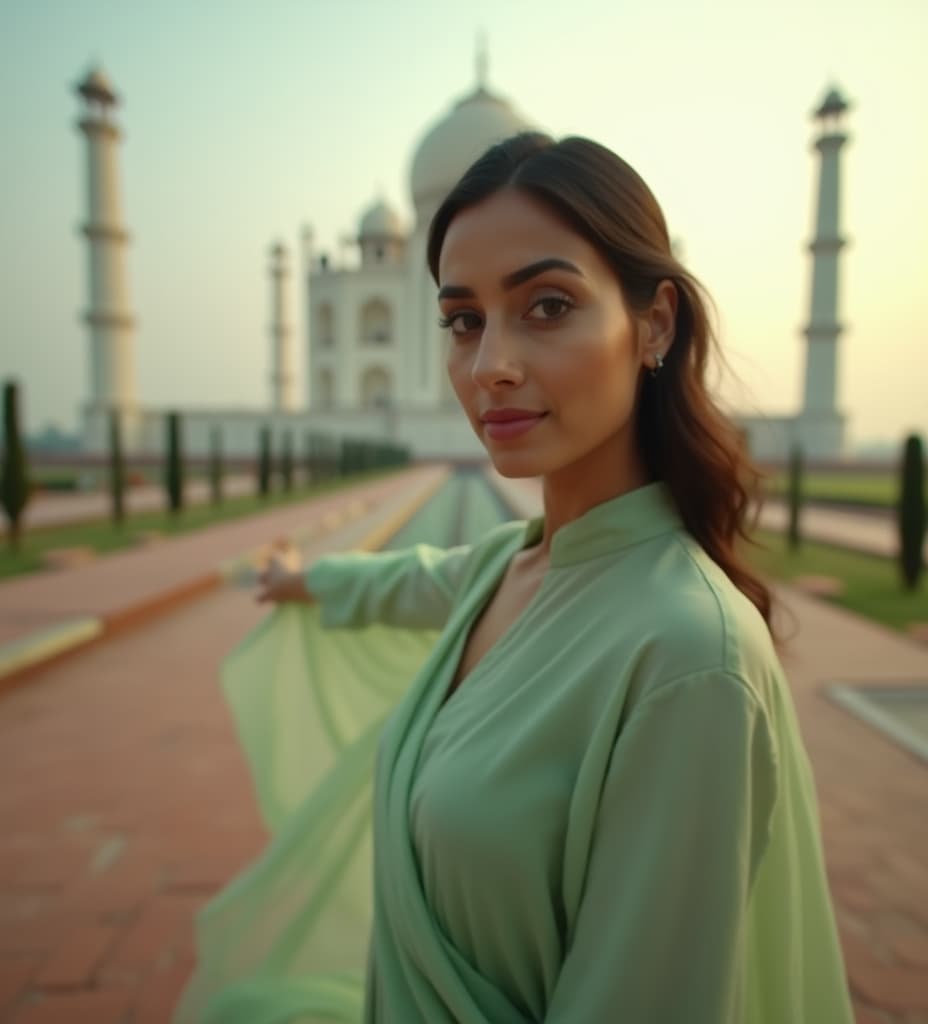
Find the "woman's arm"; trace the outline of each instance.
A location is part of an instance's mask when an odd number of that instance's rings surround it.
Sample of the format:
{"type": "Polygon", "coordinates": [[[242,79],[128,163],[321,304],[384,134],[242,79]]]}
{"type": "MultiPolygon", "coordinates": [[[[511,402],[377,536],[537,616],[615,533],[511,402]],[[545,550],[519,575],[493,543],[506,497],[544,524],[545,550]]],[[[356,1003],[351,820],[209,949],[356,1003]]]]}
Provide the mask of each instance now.
{"type": "Polygon", "coordinates": [[[360,627],[376,623],[406,628],[441,629],[446,622],[463,577],[471,547],[467,545],[443,549],[424,544],[419,544],[401,550],[373,553],[354,551],[323,556],[301,574],[301,584],[309,599],[320,602],[322,623],[328,627],[360,627]]]}
{"type": "Polygon", "coordinates": [[[744,680],[722,670],[697,672],[661,686],[634,711],[617,740],[600,799],[582,896],[575,918],[569,921],[564,962],[545,1017],[546,1024],[594,1024],[614,1020],[667,1024],[741,1024],[744,976],[743,947],[749,892],[766,844],[777,791],[777,759],[766,713],[744,680]]]}

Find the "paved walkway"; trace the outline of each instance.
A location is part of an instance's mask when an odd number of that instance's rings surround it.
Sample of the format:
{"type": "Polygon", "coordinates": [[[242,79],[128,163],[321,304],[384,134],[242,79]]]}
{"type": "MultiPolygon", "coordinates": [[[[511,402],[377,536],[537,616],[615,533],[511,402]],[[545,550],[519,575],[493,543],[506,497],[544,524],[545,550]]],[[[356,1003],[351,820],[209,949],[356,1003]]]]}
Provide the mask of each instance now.
{"type": "MultiPolygon", "coordinates": [[[[802,535],[808,539],[885,557],[896,557],[899,548],[898,531],[894,514],[890,512],[884,515],[822,506],[807,506],[802,510],[800,522],[802,535]]],[[[764,528],[785,534],[788,522],[788,505],[783,501],[768,499],[762,510],[759,525],[764,528]]],[[[928,560],[928,534],[923,549],[928,560]]]]}
{"type": "MultiPolygon", "coordinates": [[[[34,496],[24,509],[23,518],[25,529],[105,520],[109,517],[111,506],[109,493],[99,491],[79,493],[49,491],[34,496]]],[[[143,485],[127,488],[125,495],[126,511],[133,512],[161,510],[167,505],[164,487],[143,485]]],[[[228,476],[223,482],[223,493],[227,498],[256,493],[256,481],[247,475],[228,476]]],[[[211,499],[210,484],[204,480],[191,480],[185,485],[185,499],[188,504],[203,504],[211,499]]],[[[7,523],[4,517],[0,523],[0,537],[7,533],[7,523]]]]}
{"type": "MultiPolygon", "coordinates": [[[[900,634],[786,586],[773,585],[782,610],[775,620],[792,639],[784,663],[817,784],[828,875],[859,1024],[928,1024],[928,766],[833,701],[826,689],[832,683],[890,687],[901,684],[928,685],[928,648],[900,634]]],[[[540,491],[535,481],[507,480],[491,473],[490,480],[525,517],[540,514],[540,491]]]]}
{"type": "MultiPolygon", "coordinates": [[[[202,904],[262,850],[268,838],[260,822],[243,754],[217,681],[220,661],[270,610],[254,601],[252,587],[228,586],[209,592],[147,622],[144,629],[125,630],[44,667],[0,699],[0,822],[0,1020],[23,1024],[164,1024],[193,963],[194,918],[202,904]]],[[[258,549],[282,534],[303,538],[306,562],[335,547],[376,546],[440,486],[448,471],[441,466],[418,469],[239,523],[203,530],[197,551],[173,540],[109,580],[107,586],[76,586],[62,573],[61,586],[45,597],[85,612],[116,608],[120,586],[125,601],[134,602],[149,589],[139,578],[158,573],[163,584],[213,565],[216,558],[258,549]],[[352,505],[360,514],[339,515],[352,505]],[[314,522],[325,527],[314,532],[306,527],[314,522]]],[[[233,562],[227,577],[232,584],[239,576],[233,562]]],[[[10,583],[10,593],[28,582],[10,583]]],[[[89,570],[73,570],[74,581],[89,570]]]]}
{"type": "Polygon", "coordinates": [[[189,598],[222,584],[224,571],[234,571],[236,560],[278,535],[304,537],[333,528],[345,518],[380,514],[380,506],[391,496],[403,496],[428,487],[448,472],[444,466],[417,467],[349,490],[336,490],[306,502],[279,507],[262,515],[234,520],[140,548],[116,552],[89,564],[71,569],[37,573],[0,582],[0,690],[4,677],[28,661],[34,653],[42,654],[93,639],[104,631],[119,628],[165,605],[189,598]]]}
{"type": "MultiPolygon", "coordinates": [[[[193,920],[204,902],[262,850],[267,838],[258,818],[245,762],[216,680],[220,659],[268,613],[244,588],[223,586],[148,622],[144,629],[126,630],[44,669],[0,699],[0,927],[0,1020],[20,1024],[167,1024],[174,1001],[193,964],[193,920]]],[[[831,681],[876,683],[928,680],[928,652],[894,633],[779,586],[776,591],[799,624],[786,665],[818,787],[829,876],[860,1024],[919,1024],[928,1021],[928,826],[925,765],[824,697],[822,688],[831,681]]],[[[408,478],[365,512],[309,539],[307,561],[328,548],[357,544],[437,483],[433,477],[408,478]]],[[[243,524],[237,554],[305,523],[319,508],[312,502],[285,522],[243,524]]],[[[507,481],[527,514],[537,509],[538,492],[507,481]]],[[[202,563],[229,556],[235,545],[228,535],[202,563]]],[[[92,591],[81,608],[102,608],[92,591]]]]}

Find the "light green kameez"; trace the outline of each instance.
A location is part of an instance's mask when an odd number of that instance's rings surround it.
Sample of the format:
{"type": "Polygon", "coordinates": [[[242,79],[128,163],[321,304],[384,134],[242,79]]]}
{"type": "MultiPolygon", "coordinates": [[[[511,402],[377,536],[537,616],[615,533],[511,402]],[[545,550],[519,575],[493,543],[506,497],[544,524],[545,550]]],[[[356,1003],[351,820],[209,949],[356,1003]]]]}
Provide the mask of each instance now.
{"type": "Polygon", "coordinates": [[[232,934],[199,996],[222,988],[204,1019],[226,1021],[361,1020],[360,992],[349,980],[365,910],[356,902],[350,939],[334,907],[350,907],[350,864],[365,864],[367,795],[373,806],[373,918],[363,1008],[364,1024],[815,1024],[850,1024],[853,1018],[824,870],[814,785],[785,677],[760,615],[683,528],[668,491],[659,481],[597,506],[553,535],[549,572],[530,605],[445,703],[470,627],[498,585],[513,553],[541,538],[542,519],[503,524],[474,546],[443,551],[422,545],[398,553],[329,555],[308,569],[307,582],[321,604],[293,611],[289,635],[298,649],[283,665],[244,664],[247,646],[230,659],[225,679],[256,774],[265,813],[279,825],[267,856],[209,908],[200,927],[204,965],[224,930],[249,928],[290,895],[289,943],[270,933],[248,966],[251,979],[229,988],[232,934]],[[330,746],[343,751],[326,776],[305,751],[302,773],[279,750],[314,714],[306,693],[340,701],[341,720],[330,707],[330,746]],[[269,690],[290,685],[304,704],[282,698],[276,725],[242,713],[248,698],[267,708],[269,690]],[[346,840],[332,853],[331,830],[342,828],[346,840]],[[365,788],[376,749],[373,795],[365,788]],[[340,818],[355,807],[354,833],[340,818]],[[341,953],[325,949],[327,930],[341,953]],[[281,668],[301,679],[281,682],[281,668]]]}

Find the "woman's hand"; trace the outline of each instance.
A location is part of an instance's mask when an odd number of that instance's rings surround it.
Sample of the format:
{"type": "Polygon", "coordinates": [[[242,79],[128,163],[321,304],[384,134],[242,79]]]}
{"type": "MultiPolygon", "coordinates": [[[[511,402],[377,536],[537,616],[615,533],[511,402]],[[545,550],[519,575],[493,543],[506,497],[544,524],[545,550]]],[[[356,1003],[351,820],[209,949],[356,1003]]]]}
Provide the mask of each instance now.
{"type": "Polygon", "coordinates": [[[274,542],[258,575],[259,590],[255,597],[256,603],[279,603],[293,601],[312,604],[313,600],[303,584],[301,559],[299,550],[287,540],[283,539],[274,542]]]}

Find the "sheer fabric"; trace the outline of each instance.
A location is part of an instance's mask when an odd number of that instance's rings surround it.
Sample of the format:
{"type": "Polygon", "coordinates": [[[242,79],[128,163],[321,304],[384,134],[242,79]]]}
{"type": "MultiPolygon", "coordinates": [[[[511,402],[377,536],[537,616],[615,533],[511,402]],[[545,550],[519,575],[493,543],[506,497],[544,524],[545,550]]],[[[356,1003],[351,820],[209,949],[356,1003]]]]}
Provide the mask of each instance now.
{"type": "Polygon", "coordinates": [[[471,628],[517,551],[541,539],[543,520],[503,524],[472,546],[333,555],[316,562],[306,578],[320,605],[279,609],[234,652],[223,666],[223,684],[238,723],[273,839],[265,855],[206,908],[199,923],[200,965],[175,1019],[223,1024],[600,1024],[607,1020],[673,1024],[850,1024],[853,1018],[824,869],[814,784],[785,677],[758,611],[684,531],[665,486],[656,482],[595,507],[554,534],[545,582],[522,614],[446,703],[443,699],[471,628]]]}

